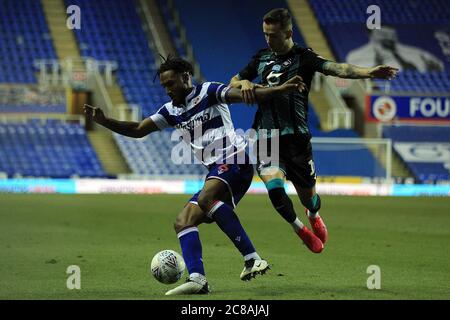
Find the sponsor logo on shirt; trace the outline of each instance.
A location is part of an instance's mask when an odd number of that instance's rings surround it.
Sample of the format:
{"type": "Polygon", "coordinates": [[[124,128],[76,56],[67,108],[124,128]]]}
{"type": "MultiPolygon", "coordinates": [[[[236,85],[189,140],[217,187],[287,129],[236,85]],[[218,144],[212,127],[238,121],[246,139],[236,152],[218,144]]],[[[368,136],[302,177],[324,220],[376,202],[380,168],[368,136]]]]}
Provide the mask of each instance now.
{"type": "Polygon", "coordinates": [[[276,73],[272,71],[271,71],[269,75],[266,77],[267,81],[270,86],[275,86],[279,84],[280,82],[280,78],[283,73],[276,73]]]}
{"type": "Polygon", "coordinates": [[[210,114],[208,113],[206,113],[202,115],[197,115],[196,117],[192,119],[187,122],[184,122],[180,124],[177,124],[175,127],[179,129],[192,130],[197,126],[201,124],[206,122],[206,121],[210,120],[210,114]]]}

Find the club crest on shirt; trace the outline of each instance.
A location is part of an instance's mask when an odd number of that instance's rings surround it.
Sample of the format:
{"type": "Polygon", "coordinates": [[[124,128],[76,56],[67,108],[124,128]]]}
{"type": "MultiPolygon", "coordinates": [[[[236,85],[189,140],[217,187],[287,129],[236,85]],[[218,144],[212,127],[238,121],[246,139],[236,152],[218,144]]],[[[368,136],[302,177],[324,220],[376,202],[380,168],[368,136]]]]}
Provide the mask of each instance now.
{"type": "Polygon", "coordinates": [[[198,96],[192,100],[192,103],[194,106],[200,102],[202,98],[201,96],[198,96]]]}
{"type": "Polygon", "coordinates": [[[218,168],[218,173],[219,175],[229,170],[229,169],[228,165],[224,164],[222,165],[218,168]]]}
{"type": "Polygon", "coordinates": [[[280,71],[281,69],[281,65],[275,65],[272,67],[272,71],[280,71]]]}

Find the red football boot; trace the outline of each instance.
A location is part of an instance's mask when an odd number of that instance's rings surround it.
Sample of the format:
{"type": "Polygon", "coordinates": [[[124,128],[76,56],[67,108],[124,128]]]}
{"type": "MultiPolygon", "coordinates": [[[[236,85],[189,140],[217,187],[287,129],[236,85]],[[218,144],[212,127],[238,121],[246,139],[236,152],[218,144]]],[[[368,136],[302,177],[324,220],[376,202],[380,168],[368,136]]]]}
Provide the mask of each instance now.
{"type": "Polygon", "coordinates": [[[312,252],[316,253],[320,253],[323,249],[323,247],[324,247],[322,242],[318,237],[314,235],[312,231],[310,230],[305,226],[303,226],[303,228],[298,230],[298,236],[302,239],[305,244],[312,252]]]}
{"type": "Polygon", "coordinates": [[[324,245],[328,238],[328,234],[326,226],[324,223],[323,219],[318,214],[315,218],[311,218],[308,213],[308,209],[305,210],[305,211],[308,218],[309,219],[312,230],[317,237],[321,240],[324,245]]]}

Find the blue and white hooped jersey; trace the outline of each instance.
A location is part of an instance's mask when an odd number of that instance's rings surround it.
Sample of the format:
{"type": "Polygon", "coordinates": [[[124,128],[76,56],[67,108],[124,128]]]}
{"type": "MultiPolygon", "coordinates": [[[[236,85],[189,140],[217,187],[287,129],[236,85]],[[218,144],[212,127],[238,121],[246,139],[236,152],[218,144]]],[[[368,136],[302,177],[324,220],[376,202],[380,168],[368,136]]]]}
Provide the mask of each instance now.
{"type": "Polygon", "coordinates": [[[159,129],[174,127],[182,132],[185,142],[189,143],[194,154],[203,164],[207,166],[214,163],[225,163],[227,159],[245,149],[246,143],[243,137],[236,134],[234,128],[226,99],[226,93],[230,88],[223,84],[215,82],[206,82],[194,87],[192,91],[186,98],[185,105],[174,106],[172,101],[165,104],[154,114],[150,116],[159,129]],[[210,152],[213,148],[215,152],[210,152]],[[184,138],[189,137],[188,141],[184,138]]]}

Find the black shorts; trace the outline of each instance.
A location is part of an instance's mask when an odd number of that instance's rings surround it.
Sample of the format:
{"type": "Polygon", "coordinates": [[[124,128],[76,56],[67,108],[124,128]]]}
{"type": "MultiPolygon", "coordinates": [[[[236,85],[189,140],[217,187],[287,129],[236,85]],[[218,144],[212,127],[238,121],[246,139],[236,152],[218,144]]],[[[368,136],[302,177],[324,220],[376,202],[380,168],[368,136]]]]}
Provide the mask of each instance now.
{"type": "Polygon", "coordinates": [[[261,173],[264,169],[272,167],[277,167],[285,173],[286,179],[303,188],[311,188],[315,186],[316,182],[316,174],[313,160],[312,147],[309,138],[305,139],[292,135],[284,135],[273,139],[279,139],[278,161],[270,160],[277,156],[276,149],[272,151],[270,139],[265,139],[257,142],[260,147],[263,142],[267,147],[267,152],[263,149],[254,147],[254,150],[258,150],[257,160],[258,158],[257,168],[258,174],[261,175],[261,173]],[[265,154],[267,154],[268,158],[265,158],[265,154]]]}

